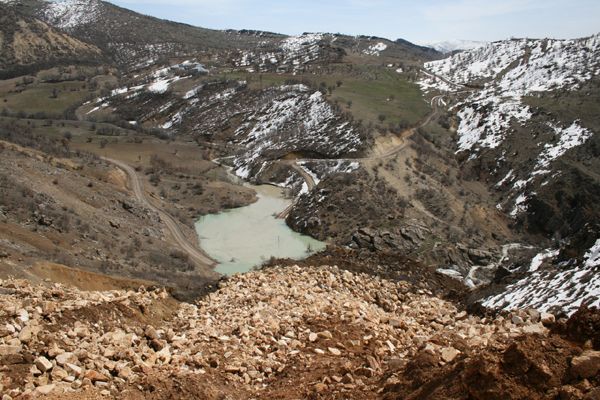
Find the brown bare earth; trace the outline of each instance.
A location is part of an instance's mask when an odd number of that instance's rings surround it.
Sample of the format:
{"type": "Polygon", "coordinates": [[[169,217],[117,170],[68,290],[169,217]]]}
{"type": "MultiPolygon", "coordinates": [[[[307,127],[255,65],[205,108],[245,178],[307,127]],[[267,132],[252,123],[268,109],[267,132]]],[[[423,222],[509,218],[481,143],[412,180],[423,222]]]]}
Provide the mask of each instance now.
{"type": "Polygon", "coordinates": [[[98,143],[101,139],[92,137],[93,141],[88,144],[87,137],[80,137],[73,141],[73,148],[78,149],[125,163],[135,169],[140,180],[153,201],[175,218],[192,228],[199,216],[218,212],[222,210],[247,205],[256,201],[255,193],[250,189],[231,183],[224,169],[209,160],[214,157],[209,150],[202,148],[195,142],[184,139],[170,142],[149,136],[137,135],[136,141],[121,140],[115,143],[109,143],[102,149],[98,143]]]}
{"type": "Polygon", "coordinates": [[[19,66],[31,64],[39,64],[60,59],[99,60],[103,58],[99,48],[91,44],[80,41],[54,28],[39,20],[22,16],[6,4],[0,4],[1,15],[0,20],[1,27],[0,34],[0,64],[3,70],[9,70],[19,66]]]}
{"type": "Polygon", "coordinates": [[[241,274],[221,283],[219,290],[195,304],[179,303],[161,289],[85,291],[47,282],[39,286],[20,280],[0,280],[0,337],[1,391],[16,399],[35,398],[84,400],[101,398],[136,399],[493,399],[595,399],[600,388],[600,351],[587,340],[592,320],[597,322],[600,310],[582,308],[576,317],[556,323],[553,315],[520,309],[508,315],[484,318],[469,315],[448,302],[420,292],[407,282],[394,282],[363,274],[355,274],[332,267],[302,267],[291,266],[241,274]]]}
{"type": "MultiPolygon", "coordinates": [[[[0,273],[4,276],[26,277],[35,280],[46,279],[78,285],[87,289],[107,289],[114,283],[113,288],[136,287],[142,282],[161,282],[185,296],[201,293],[206,285],[214,282],[217,276],[210,267],[198,263],[170,236],[159,214],[138,201],[128,189],[129,183],[121,170],[88,154],[70,152],[64,143],[23,133],[16,140],[28,147],[14,143],[0,142],[0,184],[2,213],[0,217],[0,273]],[[85,271],[80,274],[68,272],[70,268],[85,271]],[[104,275],[119,276],[115,280],[104,275]],[[39,149],[31,148],[29,140],[39,149]]],[[[182,223],[172,223],[186,232],[186,238],[193,238],[193,231],[182,223]]]]}
{"type": "Polygon", "coordinates": [[[128,175],[130,186],[137,200],[148,208],[157,213],[168,231],[172,240],[200,267],[211,268],[217,263],[196,245],[197,239],[193,241],[188,240],[182,230],[181,226],[174,219],[171,215],[164,211],[159,207],[155,206],[147,197],[146,192],[140,179],[134,168],[123,162],[105,157],[104,160],[110,162],[118,167],[128,175]]]}
{"type": "Polygon", "coordinates": [[[582,379],[573,373],[572,360],[582,355],[583,349],[557,336],[545,338],[535,335],[526,335],[518,338],[513,342],[500,349],[489,349],[475,353],[464,347],[464,353],[457,362],[441,366],[439,358],[424,351],[415,356],[396,377],[397,383],[386,386],[383,398],[388,399],[496,399],[593,399],[600,394],[600,390],[598,376],[587,377],[592,381],[582,379]]]}
{"type": "Polygon", "coordinates": [[[148,287],[156,284],[155,282],[140,280],[127,279],[105,275],[67,267],[60,264],[45,262],[37,262],[27,271],[40,279],[76,287],[83,290],[96,291],[119,289],[136,289],[142,286],[148,287]]]}

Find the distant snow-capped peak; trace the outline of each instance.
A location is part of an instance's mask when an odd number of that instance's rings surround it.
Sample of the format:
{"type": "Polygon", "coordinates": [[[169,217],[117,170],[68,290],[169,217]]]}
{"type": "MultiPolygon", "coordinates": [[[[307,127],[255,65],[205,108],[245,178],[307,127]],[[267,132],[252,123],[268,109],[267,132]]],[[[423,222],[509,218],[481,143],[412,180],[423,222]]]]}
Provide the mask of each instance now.
{"type": "Polygon", "coordinates": [[[445,53],[450,53],[454,51],[461,50],[470,50],[485,46],[488,42],[483,41],[461,40],[450,40],[446,41],[425,44],[425,46],[430,47],[440,52],[445,53]]]}

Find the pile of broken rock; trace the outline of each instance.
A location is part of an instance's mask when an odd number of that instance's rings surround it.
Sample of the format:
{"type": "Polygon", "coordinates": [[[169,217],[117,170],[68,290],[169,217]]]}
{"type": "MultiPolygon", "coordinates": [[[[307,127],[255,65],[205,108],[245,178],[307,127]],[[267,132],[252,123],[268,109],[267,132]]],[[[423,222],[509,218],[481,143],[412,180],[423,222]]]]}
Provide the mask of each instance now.
{"type": "MultiPolygon", "coordinates": [[[[394,384],[394,371],[400,371],[418,354],[426,352],[436,356],[438,366],[453,364],[479,349],[505,350],[514,339],[523,335],[549,335],[547,327],[555,323],[554,316],[530,310],[489,318],[469,315],[451,303],[432,296],[424,291],[416,292],[407,284],[323,266],[312,268],[272,268],[235,276],[223,282],[218,290],[195,304],[177,303],[162,289],[153,290],[90,292],[54,284],[34,286],[24,281],[12,280],[0,281],[0,389],[7,399],[20,396],[93,390],[107,396],[122,397],[131,392],[148,390],[146,377],[156,374],[171,378],[186,376],[215,377],[241,397],[267,397],[268,393],[284,389],[301,397],[311,394],[350,398],[373,397],[386,385],[394,384]]],[[[597,353],[590,350],[572,366],[586,376],[597,372],[597,353]]]]}

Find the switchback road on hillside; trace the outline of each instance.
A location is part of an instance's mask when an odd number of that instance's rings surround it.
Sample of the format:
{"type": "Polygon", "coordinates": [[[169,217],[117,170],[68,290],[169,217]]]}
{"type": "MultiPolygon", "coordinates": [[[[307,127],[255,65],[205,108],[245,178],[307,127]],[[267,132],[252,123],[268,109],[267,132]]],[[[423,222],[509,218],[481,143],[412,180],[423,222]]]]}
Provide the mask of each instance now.
{"type": "Polygon", "coordinates": [[[143,189],[143,184],[135,169],[129,165],[121,161],[103,157],[102,159],[115,165],[122,170],[128,175],[131,187],[137,200],[148,208],[157,213],[169,232],[176,245],[182,249],[199,267],[208,268],[212,268],[216,265],[216,261],[211,258],[187,239],[183,233],[178,223],[170,214],[156,206],[148,199],[143,189]]]}
{"type": "MultiPolygon", "coordinates": [[[[401,143],[388,149],[381,154],[373,154],[367,157],[360,158],[332,159],[306,159],[282,160],[278,161],[288,165],[299,173],[307,184],[309,193],[316,185],[314,178],[303,169],[297,162],[322,162],[341,161],[356,162],[375,161],[392,157],[396,155],[404,149],[408,144],[407,139],[414,135],[417,130],[430,124],[439,114],[440,107],[443,103],[443,95],[438,95],[431,99],[432,112],[419,124],[401,133],[399,136],[401,143]]],[[[292,203],[284,210],[276,216],[277,218],[284,219],[288,216],[292,209],[296,204],[301,196],[297,196],[292,203]]]]}

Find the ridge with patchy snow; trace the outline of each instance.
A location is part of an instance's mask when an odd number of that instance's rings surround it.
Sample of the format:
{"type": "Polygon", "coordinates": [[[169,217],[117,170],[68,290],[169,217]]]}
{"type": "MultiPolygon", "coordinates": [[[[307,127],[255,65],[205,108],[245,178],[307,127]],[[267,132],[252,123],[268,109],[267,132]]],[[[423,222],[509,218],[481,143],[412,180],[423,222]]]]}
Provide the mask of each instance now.
{"type": "MultiPolygon", "coordinates": [[[[456,54],[443,60],[426,63],[425,68],[430,74],[425,75],[419,84],[426,91],[454,92],[467,91],[471,92],[464,101],[455,106],[459,120],[458,132],[458,152],[468,152],[470,159],[476,159],[483,151],[500,147],[515,130],[515,126],[524,126],[532,119],[532,109],[523,102],[523,97],[542,92],[578,89],[582,83],[600,75],[600,34],[591,37],[577,40],[562,40],[546,39],[542,40],[516,39],[492,43],[480,48],[456,54]]],[[[534,167],[528,171],[522,171],[521,179],[514,174],[510,177],[514,187],[513,198],[527,196],[524,190],[533,177],[548,175],[552,172],[551,163],[571,149],[584,144],[594,133],[576,121],[566,122],[547,122],[545,129],[547,133],[559,138],[557,142],[539,144],[534,167]]],[[[505,177],[499,182],[511,184],[505,177]]],[[[517,204],[509,209],[518,210],[517,204]]]]}

